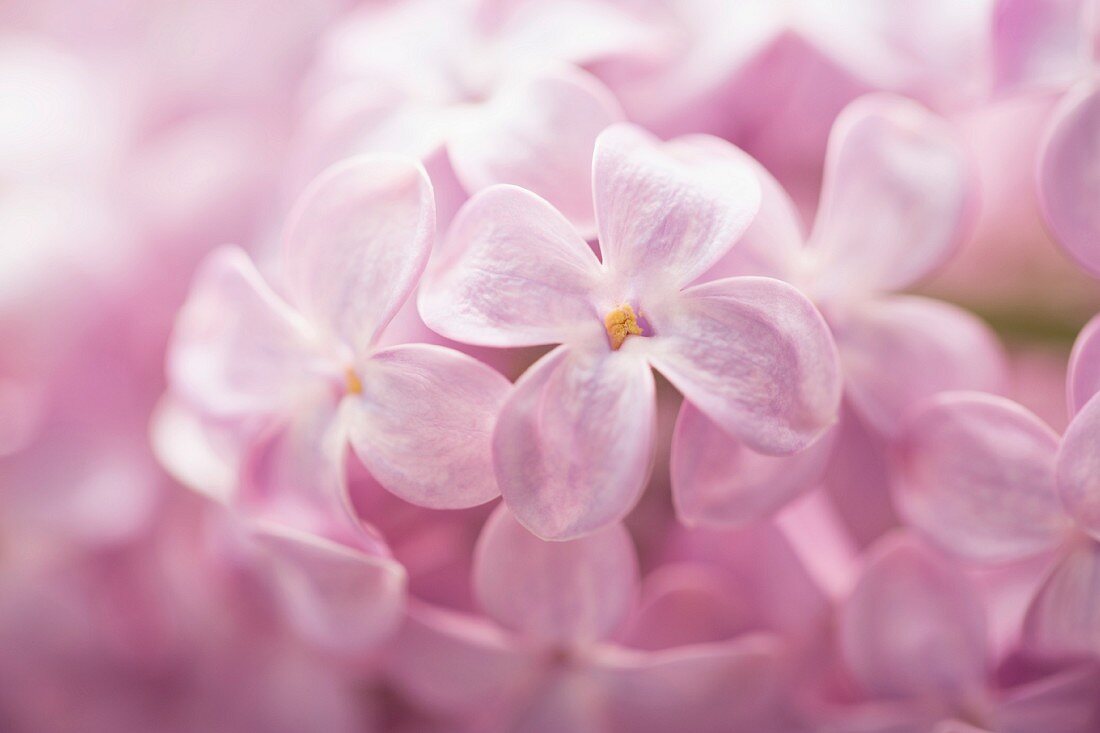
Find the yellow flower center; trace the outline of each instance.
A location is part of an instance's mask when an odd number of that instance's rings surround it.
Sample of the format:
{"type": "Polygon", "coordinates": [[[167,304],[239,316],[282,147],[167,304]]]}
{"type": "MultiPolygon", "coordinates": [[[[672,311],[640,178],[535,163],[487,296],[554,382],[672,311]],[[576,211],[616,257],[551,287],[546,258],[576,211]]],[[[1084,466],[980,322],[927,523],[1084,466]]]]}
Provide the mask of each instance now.
{"type": "Polygon", "coordinates": [[[363,386],[361,380],[353,369],[349,367],[345,371],[345,388],[347,393],[357,395],[363,393],[363,386]]]}
{"type": "Polygon", "coordinates": [[[643,335],[643,331],[638,324],[637,317],[631,305],[623,304],[606,315],[604,321],[611,345],[613,350],[618,350],[629,335],[643,335]]]}

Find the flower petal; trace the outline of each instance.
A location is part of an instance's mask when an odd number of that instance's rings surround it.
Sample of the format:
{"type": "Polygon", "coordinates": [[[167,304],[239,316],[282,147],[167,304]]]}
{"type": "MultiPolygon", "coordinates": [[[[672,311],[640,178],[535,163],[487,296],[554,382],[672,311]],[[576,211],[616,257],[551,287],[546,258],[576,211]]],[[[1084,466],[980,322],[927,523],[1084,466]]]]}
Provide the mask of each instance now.
{"type": "Polygon", "coordinates": [[[915,526],[949,550],[982,560],[1005,561],[1031,556],[1053,548],[1061,539],[1066,520],[1054,489],[1054,468],[1059,436],[1033,414],[1007,399],[976,393],[947,393],[935,399],[908,422],[897,441],[894,465],[894,495],[902,514],[915,526]]]}
{"type": "Polygon", "coordinates": [[[1057,487],[1065,508],[1081,527],[1095,538],[1100,541],[1100,398],[1093,397],[1071,422],[1063,438],[1057,458],[1056,471],[1057,487]]]}
{"type": "Polygon", "coordinates": [[[1082,540],[1069,547],[1053,568],[1034,598],[1027,614],[1024,631],[1026,647],[1046,656],[1059,657],[1100,654],[1100,542],[1082,540]]]}
{"type": "Polygon", "coordinates": [[[390,558],[365,553],[345,545],[278,525],[256,524],[250,534],[262,555],[276,598],[289,623],[310,641],[334,652],[353,655],[374,648],[396,631],[404,609],[406,576],[400,564],[390,558]]]}
{"type": "Polygon", "coordinates": [[[691,645],[725,641],[761,627],[763,621],[747,596],[747,591],[725,572],[709,563],[695,562],[666,562],[647,574],[643,580],[640,600],[617,640],[629,648],[654,651],[691,645]]]}
{"type": "Polygon", "coordinates": [[[845,309],[844,316],[831,322],[844,370],[846,396],[864,420],[887,437],[895,434],[909,410],[941,392],[963,390],[1000,392],[1007,381],[1005,358],[997,337],[985,323],[964,309],[932,299],[915,296],[894,296],[870,300],[861,307],[845,309]]]}
{"type": "Polygon", "coordinates": [[[871,694],[887,697],[931,697],[942,700],[963,700],[982,689],[986,671],[986,628],[983,608],[967,577],[942,558],[923,547],[909,536],[889,535],[872,548],[866,567],[840,614],[840,639],[844,658],[861,685],[871,694]]]}
{"type": "Polygon", "coordinates": [[[345,472],[346,426],[340,416],[335,398],[324,389],[304,396],[284,421],[272,424],[246,444],[241,461],[237,493],[234,497],[234,508],[247,517],[304,532],[365,551],[380,552],[384,545],[377,536],[367,532],[355,514],[348,495],[345,472]]]}
{"type": "Polygon", "coordinates": [[[741,617],[750,619],[755,627],[777,631],[790,640],[820,640],[822,620],[831,616],[831,600],[824,592],[817,578],[813,577],[786,533],[774,522],[766,522],[739,529],[720,529],[702,528],[676,531],[668,540],[669,560],[702,564],[714,567],[737,590],[744,606],[741,617]]]}
{"type": "Polygon", "coordinates": [[[592,295],[604,276],[595,254],[561,214],[539,197],[516,186],[494,186],[474,196],[460,211],[450,229],[445,246],[438,252],[420,289],[418,306],[425,323],[440,334],[461,342],[490,346],[525,346],[555,343],[575,338],[578,333],[603,333],[602,317],[592,304],[592,295]]]}
{"type": "Polygon", "coordinates": [[[752,170],[761,188],[761,204],[758,212],[735,246],[728,252],[704,276],[704,280],[741,275],[759,275],[795,282],[800,275],[805,245],[804,227],[801,216],[793,200],[775,177],[759,162],[738,148],[723,144],[714,144],[715,138],[707,136],[688,136],[680,139],[698,145],[710,145],[714,155],[731,157],[752,170]]]}
{"type": "Polygon", "coordinates": [[[722,430],[689,401],[685,400],[678,416],[671,449],[671,472],[674,504],[678,518],[686,524],[743,526],[767,518],[796,496],[816,485],[822,477],[832,451],[834,431],[830,431],[804,450],[787,456],[769,456],[754,451],[722,430]]]}
{"type": "Polygon", "coordinates": [[[730,641],[693,645],[657,652],[642,652],[619,648],[603,648],[596,660],[608,691],[612,730],[660,732],[681,729],[702,733],[738,730],[768,731],[781,716],[778,706],[784,697],[782,647],[779,637],[768,634],[753,634],[730,641]]]}
{"type": "Polygon", "coordinates": [[[1067,393],[1070,416],[1074,415],[1100,391],[1100,316],[1096,316],[1082,329],[1075,342],[1070,358],[1067,373],[1067,393]]]}
{"type": "Polygon", "coordinates": [[[1087,72],[1086,34],[1083,30],[1086,0],[998,0],[993,6],[993,54],[997,85],[1003,90],[1010,91],[1065,88],[1087,72]]]}
{"type": "Polygon", "coordinates": [[[501,505],[486,522],[475,550],[473,581],[475,594],[484,610],[502,624],[534,639],[558,643],[590,642],[605,637],[625,618],[636,598],[638,582],[637,560],[630,536],[621,524],[611,525],[583,538],[567,542],[548,542],[538,538],[522,526],[505,506],[501,505]]]}
{"type": "Polygon", "coordinates": [[[163,468],[177,481],[217,502],[229,505],[237,487],[238,469],[233,456],[224,454],[209,433],[209,427],[195,411],[170,393],[160,399],[151,417],[150,440],[152,450],[163,468]]]}
{"type": "Polygon", "coordinates": [[[592,157],[596,138],[605,127],[623,119],[623,113],[613,95],[594,77],[577,69],[564,67],[525,76],[502,88],[479,109],[477,115],[449,139],[448,150],[456,173],[468,191],[475,192],[492,184],[505,183],[518,185],[544,198],[567,217],[585,238],[595,237],[595,221],[592,200],[592,157]]]}
{"type": "Polygon", "coordinates": [[[270,289],[243,251],[235,247],[225,247],[210,254],[199,268],[188,299],[177,317],[167,359],[169,380],[174,393],[205,414],[226,418],[262,415],[277,412],[293,400],[303,381],[304,364],[312,354],[308,329],[297,314],[270,289]]]}
{"type": "Polygon", "coordinates": [[[287,279],[294,302],[313,324],[360,355],[373,343],[415,287],[430,255],[435,229],[435,207],[432,186],[422,167],[412,158],[384,155],[365,155],[334,164],[317,177],[303,193],[289,219],[285,236],[285,262],[287,279]]]}
{"type": "Polygon", "coordinates": [[[1100,198],[1100,179],[1095,172],[1100,169],[1100,138],[1096,135],[1100,125],[1100,86],[1092,82],[1081,82],[1066,95],[1051,114],[1051,119],[1039,153],[1039,195],[1044,217],[1056,239],[1074,260],[1093,275],[1100,276],[1100,215],[1095,204],[1100,198]]]}
{"type": "Polygon", "coordinates": [[[576,538],[622,519],[636,503],[645,485],[653,458],[656,416],[654,379],[647,363],[624,350],[594,354],[562,346],[542,358],[523,375],[501,411],[493,437],[494,463],[498,482],[506,503],[519,521],[541,538],[560,540],[576,538]]]}
{"type": "Polygon", "coordinates": [[[500,495],[492,470],[491,441],[493,426],[512,385],[502,375],[473,358],[452,349],[417,343],[376,352],[362,364],[362,395],[348,397],[349,434],[352,447],[374,477],[387,489],[413,504],[435,508],[464,508],[480,504],[500,495]]]}
{"type": "Polygon", "coordinates": [[[634,125],[620,124],[608,128],[597,138],[593,166],[593,183],[602,260],[623,283],[643,279],[642,288],[686,286],[721,258],[751,223],[762,201],[760,188],[752,169],[739,160],[737,154],[715,155],[715,148],[732,147],[715,138],[702,145],[699,136],[663,142],[634,125]]]}
{"type": "Polygon", "coordinates": [[[887,448],[890,443],[878,433],[870,429],[854,412],[846,400],[838,426],[834,429],[837,434],[832,455],[823,482],[830,501],[857,547],[864,548],[890,529],[900,524],[890,490],[890,471],[887,448]]]}
{"type": "Polygon", "coordinates": [[[410,604],[405,623],[394,641],[394,653],[389,656],[386,666],[387,676],[395,681],[404,693],[430,709],[454,715],[473,716],[499,704],[502,698],[506,701],[531,682],[531,677],[536,673],[534,657],[511,636],[489,621],[416,602],[410,604]]]}
{"type": "Polygon", "coordinates": [[[948,123],[911,100],[875,94],[853,102],[839,115],[831,133],[819,213],[810,237],[810,247],[818,260],[819,271],[815,292],[822,297],[844,297],[847,293],[901,289],[921,278],[949,257],[964,238],[974,206],[974,184],[967,155],[948,123]]]}
{"type": "Polygon", "coordinates": [[[715,281],[689,289],[644,313],[656,331],[646,351],[655,367],[711,420],[754,450],[770,454],[792,453],[808,446],[836,420],[840,402],[841,382],[835,347],[826,324],[811,302],[788,284],[768,278],[746,277],[715,281]]]}

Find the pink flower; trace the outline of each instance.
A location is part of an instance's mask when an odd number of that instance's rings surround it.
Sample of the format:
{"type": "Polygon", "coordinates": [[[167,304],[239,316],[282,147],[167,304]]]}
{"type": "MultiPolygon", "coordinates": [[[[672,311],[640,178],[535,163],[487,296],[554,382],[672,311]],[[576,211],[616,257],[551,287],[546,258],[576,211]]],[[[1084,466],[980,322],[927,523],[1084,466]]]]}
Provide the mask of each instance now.
{"type": "Polygon", "coordinates": [[[1039,153],[1038,172],[1040,201],[1046,221],[1054,236],[1075,261],[1095,277],[1100,275],[1100,220],[1095,203],[1100,195],[1100,185],[1096,172],[1100,166],[1100,145],[1097,140],[1100,129],[1100,87],[1092,79],[1076,85],[1063,98],[1053,112],[1039,153]]]}
{"type": "Polygon", "coordinates": [[[494,463],[503,496],[518,520],[542,538],[565,539],[581,536],[622,518],[634,506],[644,486],[654,454],[655,386],[650,367],[655,367],[709,417],[758,450],[771,453],[793,452],[812,442],[835,420],[839,388],[835,353],[822,318],[802,295],[786,284],[768,278],[734,278],[691,284],[728,250],[753,218],[760,194],[748,168],[733,161],[732,147],[713,138],[686,138],[663,143],[631,125],[609,127],[598,139],[593,164],[594,201],[600,233],[601,261],[559,212],[531,192],[511,186],[493,187],[474,197],[459,214],[420,294],[419,307],[426,323],[443,335],[467,343],[503,347],[562,343],[527,371],[503,407],[493,437],[494,463]]]}
{"type": "Polygon", "coordinates": [[[839,613],[841,657],[867,701],[851,706],[815,730],[843,732],[930,731],[1000,731],[1023,733],[1035,730],[1082,733],[1092,730],[1100,715],[1097,694],[1100,689],[1100,674],[1094,664],[1073,665],[1030,681],[1003,687],[991,681],[993,658],[988,649],[986,609],[967,575],[943,557],[906,534],[887,535],[868,551],[865,569],[839,613]]]}
{"type": "MultiPolygon", "coordinates": [[[[673,477],[678,514],[684,521],[742,524],[768,515],[820,479],[835,449],[834,464],[844,456],[864,465],[875,456],[874,436],[892,436],[909,408],[945,389],[999,389],[1004,377],[1003,358],[996,338],[980,320],[961,308],[924,297],[898,294],[946,260],[965,237],[974,197],[967,157],[947,123],[912,101],[877,94],[859,99],[847,108],[834,125],[828,153],[822,198],[810,236],[804,237],[797,212],[777,182],[759,166],[755,168],[764,190],[762,210],[738,246],[710,274],[766,274],[792,282],[820,308],[836,340],[843,372],[845,402],[853,416],[872,430],[873,437],[857,441],[836,431],[800,454],[780,458],[758,455],[754,447],[685,403],[673,441],[673,477]]],[[[861,468],[858,479],[866,485],[870,471],[861,468]]],[[[862,501],[858,512],[866,518],[869,504],[862,501]]]]}
{"type": "MultiPolygon", "coordinates": [[[[635,606],[639,588],[637,562],[629,534],[619,525],[609,525],[579,540],[547,543],[530,534],[503,505],[488,519],[476,548],[473,581],[475,595],[487,618],[421,604],[413,605],[388,665],[390,674],[410,700],[451,720],[460,730],[593,731],[663,731],[678,723],[694,731],[771,730],[782,685],[782,641],[774,634],[754,633],[733,638],[641,650],[607,641],[635,606]]],[[[645,610],[631,622],[632,634],[653,642],[662,631],[674,639],[679,633],[699,634],[700,628],[679,618],[679,629],[669,629],[666,603],[685,604],[704,617],[721,610],[705,586],[663,583],[646,594],[645,610]]]]}
{"type": "Polygon", "coordinates": [[[961,3],[933,0],[921,3],[885,4],[879,0],[852,0],[839,14],[831,3],[814,0],[730,3],[719,0],[666,0],[648,4],[658,9],[661,26],[669,38],[647,57],[618,59],[588,65],[614,92],[626,109],[627,118],[665,137],[702,131],[731,140],[763,163],[791,192],[800,205],[812,205],[820,184],[821,165],[830,126],[842,107],[861,94],[878,89],[911,96],[940,109],[971,103],[986,90],[990,0],[961,3]]]}
{"type": "Polygon", "coordinates": [[[274,426],[283,429],[316,474],[302,473],[316,484],[331,483],[340,471],[345,436],[374,477],[386,488],[413,503],[438,508],[472,506],[492,499],[498,492],[490,470],[489,433],[509,384],[499,374],[459,352],[434,346],[408,345],[379,350],[373,347],[389,320],[414,288],[430,252],[434,228],[431,185],[421,168],[411,160],[394,157],[365,157],[332,167],[312,184],[292,214],[285,238],[285,258],[290,304],[274,293],[239,249],[222,249],[207,260],[179,317],[168,358],[173,393],[208,418],[256,438],[274,426]]]}
{"type": "Polygon", "coordinates": [[[1100,319],[1094,319],[1078,338],[1069,366],[1068,391],[1072,421],[1061,438],[1038,417],[1007,399],[975,393],[953,393],[940,396],[912,418],[897,445],[896,497],[900,508],[911,523],[941,545],[967,557],[988,562],[1012,561],[1039,555],[1053,555],[1052,567],[1030,606],[1025,634],[1031,648],[1052,656],[1100,653],[1100,453],[1097,449],[1100,430],[1100,319]]]}
{"type": "Polygon", "coordinates": [[[460,184],[470,194],[496,182],[521,185],[548,199],[587,236],[595,233],[588,173],[594,140],[603,127],[626,118],[614,96],[600,81],[577,66],[589,61],[653,47],[657,31],[613,4],[590,0],[565,2],[412,0],[364,7],[333,28],[322,46],[313,84],[318,99],[308,110],[303,143],[319,148],[310,155],[325,162],[355,152],[397,152],[425,158],[443,148],[460,184]]]}
{"type": "Polygon", "coordinates": [[[353,159],[327,170],[305,193],[290,220],[284,245],[291,295],[289,304],[273,292],[240,249],[226,248],[212,254],[196,277],[194,288],[179,317],[169,355],[171,396],[161,413],[153,438],[163,462],[187,483],[242,511],[266,562],[277,563],[281,602],[304,634],[328,644],[358,648],[377,641],[393,623],[404,599],[404,573],[381,541],[351,515],[343,475],[347,441],[380,484],[408,501],[438,508],[478,505],[498,495],[490,460],[490,431],[510,385],[501,375],[466,355],[437,346],[406,345],[377,350],[378,336],[416,284],[430,251],[434,228],[432,193],[428,178],[414,161],[393,156],[353,159]]]}
{"type": "Polygon", "coordinates": [[[1001,0],[997,6],[993,39],[997,86],[1012,92],[1027,91],[1036,96],[1064,93],[1050,112],[1037,158],[1037,184],[1042,213],[1053,235],[1071,257],[1090,273],[1100,277],[1100,218],[1094,204],[1100,192],[1095,172],[1100,164],[1100,146],[1096,142],[1100,124],[1100,90],[1094,78],[1100,54],[1100,28],[1094,4],[1088,0],[1001,0]]]}

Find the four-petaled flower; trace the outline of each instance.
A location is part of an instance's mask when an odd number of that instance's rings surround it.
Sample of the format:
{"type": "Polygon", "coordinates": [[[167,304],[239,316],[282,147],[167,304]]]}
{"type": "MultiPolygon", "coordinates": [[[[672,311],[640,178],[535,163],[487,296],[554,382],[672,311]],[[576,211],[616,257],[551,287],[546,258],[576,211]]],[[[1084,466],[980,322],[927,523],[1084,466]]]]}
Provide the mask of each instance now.
{"type": "Polygon", "coordinates": [[[817,439],[836,419],[840,389],[838,361],[825,322],[809,301],[790,285],[771,278],[743,277],[695,283],[733,245],[757,212],[761,192],[749,168],[720,153],[731,146],[713,137],[688,137],[662,143],[634,126],[616,124],[598,137],[593,163],[593,183],[600,258],[557,210],[534,194],[514,186],[494,186],[475,196],[459,213],[420,290],[419,307],[426,324],[445,336],[471,344],[501,347],[561,344],[525,372],[502,409],[493,437],[495,471],[505,500],[520,522],[543,538],[562,540],[583,535],[622,518],[638,500],[653,461],[655,411],[653,366],[713,421],[759,451],[775,454],[798,451],[817,439]]]}
{"type": "Polygon", "coordinates": [[[941,545],[967,557],[988,562],[1006,562],[1034,556],[1054,555],[1052,567],[1030,606],[1025,632],[1026,640],[1035,651],[1054,656],[1100,653],[1100,316],[1083,329],[1071,357],[1068,375],[1068,398],[1072,420],[1061,439],[1043,420],[1009,399],[977,393],[948,393],[938,396],[910,420],[896,447],[896,500],[908,521],[941,545]]]}
{"type": "Polygon", "coordinates": [[[194,288],[177,321],[169,356],[170,385],[176,397],[222,433],[229,433],[249,457],[239,461],[254,492],[301,498],[302,493],[342,493],[344,449],[348,440],[370,473],[387,489],[413,503],[434,508],[468,507],[486,502],[499,494],[490,463],[490,431],[510,385],[503,376],[472,358],[454,350],[423,344],[376,347],[384,328],[415,287],[430,254],[435,231],[433,192],[424,170],[410,158],[367,155],[338,164],[321,175],[303,195],[289,222],[284,245],[289,304],[268,287],[242,250],[227,248],[212,254],[197,276],[194,288]]]}
{"type": "Polygon", "coordinates": [[[909,410],[940,391],[966,389],[998,391],[1004,381],[1003,355],[995,335],[982,321],[960,307],[922,296],[897,294],[942,264],[965,238],[973,212],[974,186],[967,153],[948,123],[912,101],[886,95],[867,95],[850,104],[835,121],[828,147],[820,205],[810,234],[804,237],[799,212],[779,184],[764,168],[741,153],[744,164],[754,166],[763,190],[762,209],[738,245],[712,271],[712,275],[750,274],[777,277],[794,284],[820,308],[835,338],[843,373],[846,430],[834,431],[805,451],[788,457],[761,456],[688,402],[681,411],[672,444],[672,479],[677,511],[682,520],[698,524],[746,524],[766,517],[824,477],[829,481],[831,466],[859,465],[857,486],[846,475],[837,480],[843,492],[855,492],[862,520],[873,514],[887,488],[867,465],[879,448],[867,441],[892,436],[909,410]]]}

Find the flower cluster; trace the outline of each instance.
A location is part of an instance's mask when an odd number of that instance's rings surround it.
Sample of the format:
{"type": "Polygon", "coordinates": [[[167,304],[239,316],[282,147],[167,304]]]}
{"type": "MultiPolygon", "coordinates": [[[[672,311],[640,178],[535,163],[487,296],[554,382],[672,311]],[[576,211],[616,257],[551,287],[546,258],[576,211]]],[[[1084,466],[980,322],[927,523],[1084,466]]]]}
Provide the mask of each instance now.
{"type": "Polygon", "coordinates": [[[16,732],[410,732],[1097,733],[1100,729],[1100,314],[1100,6],[1090,0],[789,1],[625,0],[102,0],[89,9],[60,0],[12,0],[0,9],[0,510],[0,728],[16,732]]]}

